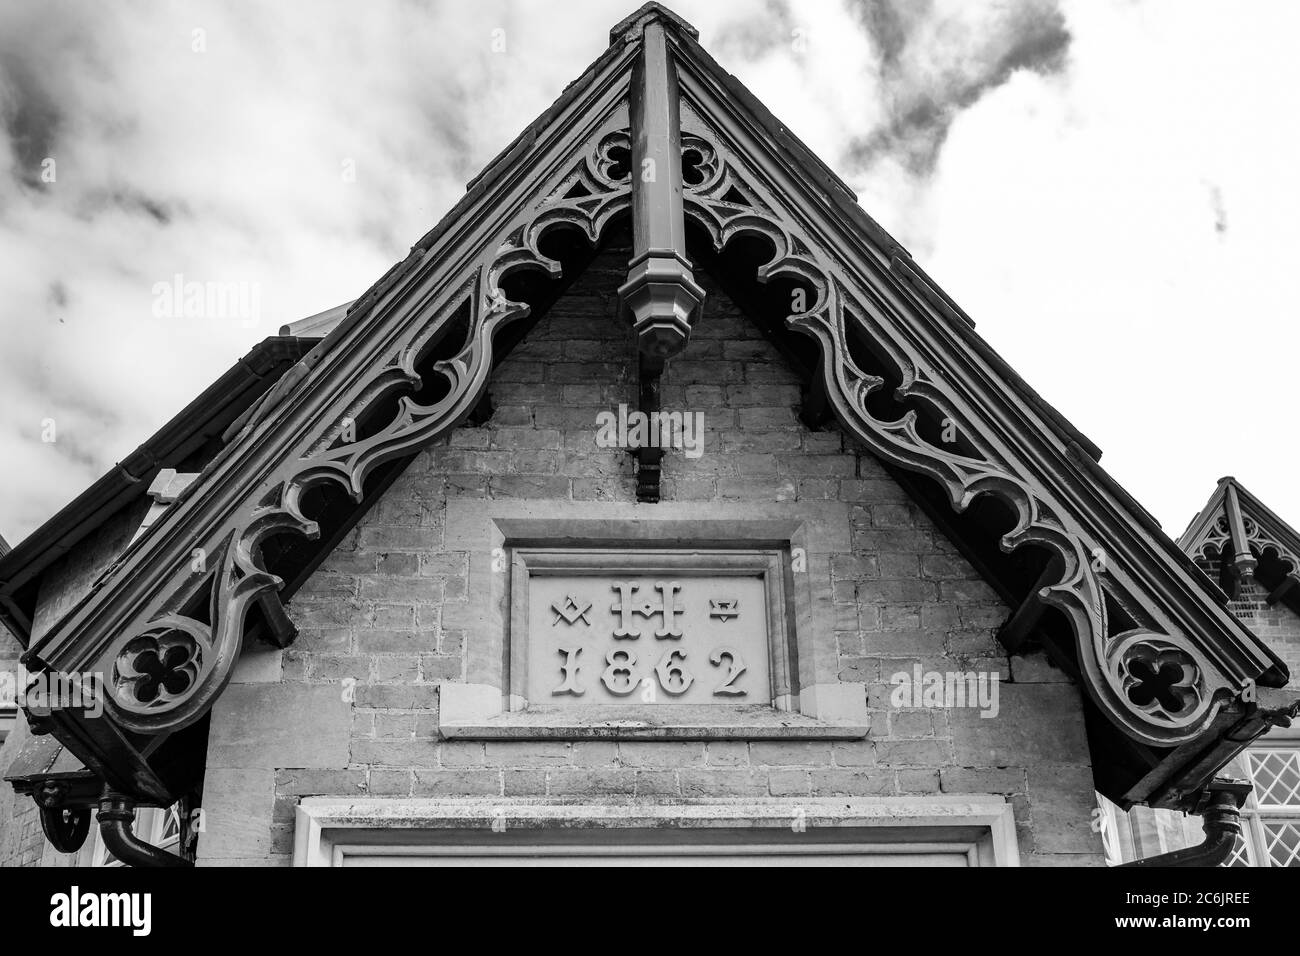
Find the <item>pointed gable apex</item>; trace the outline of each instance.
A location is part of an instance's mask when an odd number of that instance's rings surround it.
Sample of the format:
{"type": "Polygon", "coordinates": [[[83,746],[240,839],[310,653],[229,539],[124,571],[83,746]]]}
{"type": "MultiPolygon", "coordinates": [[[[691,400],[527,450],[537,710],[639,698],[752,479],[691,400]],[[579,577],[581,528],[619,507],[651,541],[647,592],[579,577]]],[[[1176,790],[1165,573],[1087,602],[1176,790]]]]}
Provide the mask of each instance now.
{"type": "Polygon", "coordinates": [[[449,214],[340,318],[331,315],[328,336],[248,418],[184,496],[129,548],[92,591],[29,648],[28,666],[113,674],[107,728],[72,711],[54,712],[50,726],[78,756],[125,788],[148,761],[133,741],[174,734],[199,721],[223,689],[243,642],[255,636],[282,644],[294,638],[281,605],[411,458],[480,409],[502,330],[544,311],[580,268],[611,222],[631,215],[638,246],[622,294],[635,321],[670,330],[663,360],[691,332],[692,255],[724,275],[771,335],[801,357],[809,378],[803,416],[812,422],[830,418],[895,471],[1016,610],[1001,637],[1010,647],[1037,640],[1082,684],[1104,724],[1141,755],[1112,788],[1117,799],[1177,802],[1200,783],[1181,774],[1183,755],[1246,736],[1245,687],[1287,679],[1274,657],[1225,608],[1196,567],[1097,464],[1097,450],[1029,389],[975,333],[971,322],[891,238],[858,207],[851,192],[697,43],[694,29],[656,3],[615,26],[609,50],[477,178],[449,214]],[[133,696],[132,656],[164,645],[181,648],[188,681],[148,701],[133,696]],[[1182,675],[1170,693],[1145,693],[1153,675],[1172,668],[1182,675]]]}
{"type": "Polygon", "coordinates": [[[1269,605],[1283,600],[1300,614],[1300,533],[1270,509],[1232,476],[1220,479],[1213,494],[1178,540],[1179,546],[1210,571],[1216,572],[1217,583],[1232,597],[1236,598],[1243,583],[1256,579],[1265,589],[1269,605]]]}

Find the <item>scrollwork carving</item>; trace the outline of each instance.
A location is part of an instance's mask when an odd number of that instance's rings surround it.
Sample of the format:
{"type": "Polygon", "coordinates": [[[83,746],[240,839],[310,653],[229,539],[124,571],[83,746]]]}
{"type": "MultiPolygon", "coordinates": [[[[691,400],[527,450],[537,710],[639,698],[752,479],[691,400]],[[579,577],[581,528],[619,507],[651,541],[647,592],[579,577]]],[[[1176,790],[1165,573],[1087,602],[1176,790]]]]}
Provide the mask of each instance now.
{"type": "Polygon", "coordinates": [[[577,160],[568,174],[496,240],[462,273],[452,305],[423,317],[420,326],[387,361],[378,365],[352,401],[324,419],[306,454],[292,462],[258,504],[212,549],[214,573],[194,576],[165,600],[159,614],[112,642],[99,659],[101,669],[112,673],[110,706],[123,727],[151,734],[178,729],[199,718],[226,683],[242,642],[247,612],[253,601],[280,589],[284,583],[262,565],[261,546],[270,536],[288,531],[310,539],[319,538],[320,528],[302,512],[306,492],[319,485],[334,484],[360,502],[369,477],[383,463],[414,453],[459,424],[481,400],[493,363],[493,338],[504,326],[529,315],[529,304],[506,299],[502,286],[519,270],[534,269],[558,278],[562,264],[542,252],[543,239],[552,228],[576,228],[594,245],[610,221],[630,208],[629,136],[626,129],[604,132],[577,160]],[[392,417],[367,435],[346,441],[350,424],[362,419],[395,391],[413,391],[425,383],[419,369],[421,357],[468,301],[469,327],[463,345],[450,358],[434,363],[430,373],[446,380],[443,398],[425,405],[403,394],[392,417]],[[209,624],[181,611],[207,603],[209,624]]]}
{"type": "MultiPolygon", "coordinates": [[[[756,273],[760,283],[781,277],[805,284],[812,294],[805,310],[788,316],[785,325],[814,339],[820,347],[822,383],[841,426],[864,446],[889,463],[930,477],[942,487],[953,510],[961,513],[983,495],[993,495],[1012,508],[1016,524],[998,543],[1006,553],[1029,544],[1046,548],[1055,557],[1059,578],[1039,592],[1041,598],[1067,615],[1075,635],[1080,665],[1088,674],[1100,706],[1134,738],[1150,744],[1169,746],[1195,737],[1217,710],[1214,691],[1227,685],[1210,685],[1210,664],[1186,637],[1138,629],[1110,636],[1104,590],[1118,583],[1104,581],[1104,570],[1094,568],[1094,544],[1053,504],[1033,478],[990,450],[996,445],[984,433],[981,423],[964,414],[934,382],[921,357],[872,316],[883,311],[868,289],[854,286],[848,270],[834,268],[828,255],[815,253],[818,244],[795,224],[796,218],[773,207],[744,208],[721,198],[735,189],[749,196],[760,192],[737,158],[727,154],[701,184],[686,188],[686,211],[708,231],[717,252],[745,234],[763,237],[773,248],[772,256],[756,273]],[[903,378],[896,397],[924,400],[955,425],[982,458],[935,445],[920,435],[917,411],[910,409],[894,420],[878,420],[868,408],[868,398],[885,384],[883,377],[864,371],[852,357],[847,321],[858,321],[897,363],[903,378]],[[1138,705],[1129,696],[1139,655],[1157,646],[1166,664],[1176,656],[1184,666],[1185,684],[1178,684],[1178,706],[1138,705]]],[[[690,137],[703,156],[723,155],[720,149],[697,134],[690,137]]]]}

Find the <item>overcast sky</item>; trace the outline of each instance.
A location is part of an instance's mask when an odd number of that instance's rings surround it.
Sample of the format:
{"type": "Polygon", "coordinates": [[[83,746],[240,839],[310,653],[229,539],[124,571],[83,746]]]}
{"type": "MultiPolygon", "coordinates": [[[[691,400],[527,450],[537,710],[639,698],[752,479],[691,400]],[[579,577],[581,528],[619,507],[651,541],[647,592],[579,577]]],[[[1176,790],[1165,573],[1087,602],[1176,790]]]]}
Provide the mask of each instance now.
{"type": "MultiPolygon", "coordinates": [[[[1226,473],[1235,475],[1290,522],[1300,525],[1293,424],[1298,372],[1294,280],[1300,260],[1300,65],[1300,5],[1293,2],[865,0],[679,0],[670,6],[700,29],[702,43],[859,192],[861,202],[974,318],[981,332],[1035,388],[1103,448],[1107,469],[1176,536],[1226,473]]],[[[464,191],[464,184],[606,47],[608,28],[638,5],[634,0],[481,2],[66,2],[7,0],[0,12],[0,532],[14,544],[93,482],[277,326],[355,298],[400,257],[464,191]],[[247,285],[257,321],[160,314],[155,285],[183,280],[247,285]]]]}

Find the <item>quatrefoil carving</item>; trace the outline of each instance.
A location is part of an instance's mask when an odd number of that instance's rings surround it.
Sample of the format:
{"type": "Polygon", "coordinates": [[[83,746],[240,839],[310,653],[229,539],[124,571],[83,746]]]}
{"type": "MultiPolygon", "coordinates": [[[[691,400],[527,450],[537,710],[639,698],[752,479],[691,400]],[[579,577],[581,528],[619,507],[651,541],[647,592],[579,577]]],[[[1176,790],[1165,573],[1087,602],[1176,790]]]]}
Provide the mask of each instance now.
{"type": "Polygon", "coordinates": [[[122,703],[136,707],[162,707],[185,696],[197,681],[202,663],[201,646],[190,633],[178,628],[165,628],[140,634],[124,646],[115,661],[113,683],[115,695],[122,703]]]}
{"type": "Polygon", "coordinates": [[[1162,713],[1172,717],[1179,717],[1197,708],[1201,699],[1199,670],[1194,660],[1181,649],[1171,646],[1159,646],[1149,641],[1142,641],[1131,646],[1120,666],[1123,692],[1134,705],[1146,711],[1162,713]]]}

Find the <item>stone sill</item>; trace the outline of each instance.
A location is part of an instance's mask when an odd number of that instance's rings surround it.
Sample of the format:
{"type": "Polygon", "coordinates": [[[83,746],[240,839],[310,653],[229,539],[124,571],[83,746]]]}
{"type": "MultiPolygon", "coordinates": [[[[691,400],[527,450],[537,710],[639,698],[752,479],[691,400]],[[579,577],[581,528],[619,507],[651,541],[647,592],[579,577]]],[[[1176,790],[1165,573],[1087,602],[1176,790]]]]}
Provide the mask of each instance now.
{"type": "Polygon", "coordinates": [[[466,739],[563,740],[609,739],[624,740],[848,740],[865,738],[869,731],[868,721],[827,721],[766,706],[736,707],[659,705],[651,707],[531,708],[476,720],[446,720],[439,725],[443,737],[466,739]]]}

